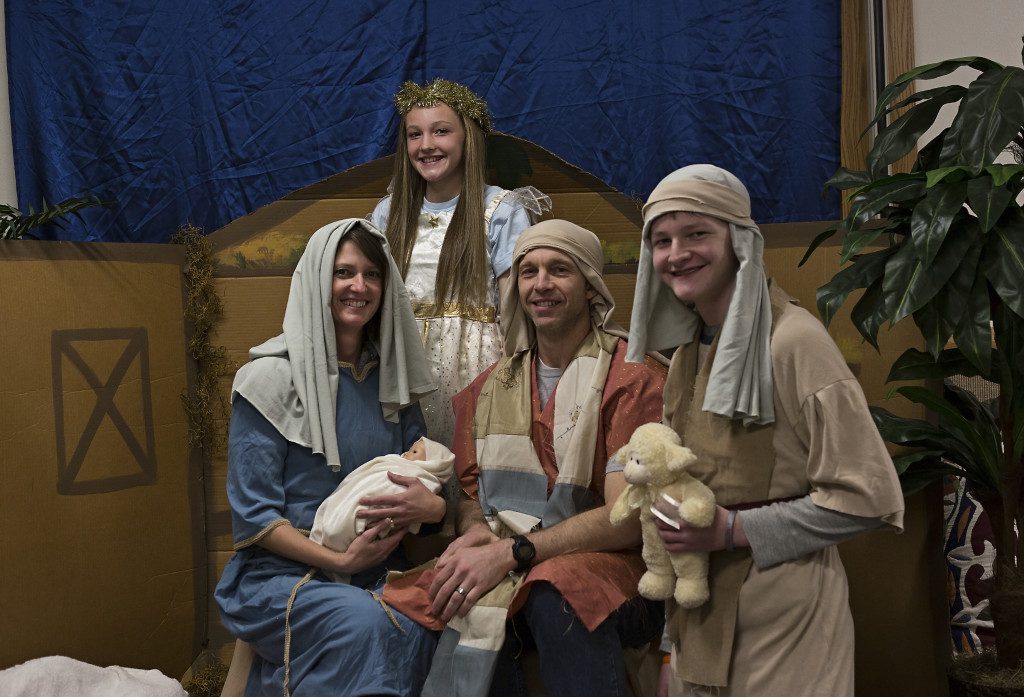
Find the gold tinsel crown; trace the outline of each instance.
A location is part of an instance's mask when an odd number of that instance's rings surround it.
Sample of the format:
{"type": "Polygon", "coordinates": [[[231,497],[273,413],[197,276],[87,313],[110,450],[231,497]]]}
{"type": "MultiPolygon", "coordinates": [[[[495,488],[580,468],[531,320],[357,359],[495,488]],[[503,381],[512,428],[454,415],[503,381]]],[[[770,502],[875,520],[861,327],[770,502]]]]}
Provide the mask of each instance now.
{"type": "Polygon", "coordinates": [[[445,103],[462,117],[471,119],[479,125],[486,134],[492,130],[491,119],[486,102],[464,85],[441,78],[437,78],[423,87],[411,81],[406,81],[393,98],[398,112],[404,117],[413,107],[435,107],[439,101],[445,103]]]}

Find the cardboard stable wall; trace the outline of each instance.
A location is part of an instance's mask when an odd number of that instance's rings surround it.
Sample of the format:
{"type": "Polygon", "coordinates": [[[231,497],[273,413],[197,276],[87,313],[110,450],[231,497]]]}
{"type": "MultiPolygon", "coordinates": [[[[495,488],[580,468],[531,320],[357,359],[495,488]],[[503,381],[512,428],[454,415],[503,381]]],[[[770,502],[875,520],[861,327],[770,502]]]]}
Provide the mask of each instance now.
{"type": "MultiPolygon", "coordinates": [[[[880,532],[867,535],[840,547],[851,584],[851,600],[857,632],[857,695],[929,696],[945,694],[944,664],[950,641],[946,611],[940,492],[931,489],[908,500],[907,531],[901,536],[880,532]]],[[[309,236],[321,226],[339,218],[368,216],[389,184],[392,164],[388,157],[359,166],[303,189],[234,222],[211,235],[218,264],[216,285],[226,310],[213,342],[225,346],[233,369],[246,362],[248,349],[279,332],[293,267],[309,236]]],[[[519,178],[494,170],[490,180],[507,187],[533,185],[551,197],[555,210],[546,217],[566,218],[596,232],[606,252],[605,278],[617,301],[615,317],[628,326],[639,250],[640,204],[530,142],[504,136],[503,153],[518,164],[519,178]]],[[[837,247],[823,248],[800,270],[796,266],[811,240],[827,223],[764,226],[768,272],[814,313],[814,291],[837,271],[837,247]]],[[[871,403],[880,404],[889,387],[884,383],[890,364],[906,347],[920,344],[916,331],[907,321],[880,337],[881,354],[862,341],[848,318],[853,297],[829,328],[871,403]]],[[[230,518],[225,494],[226,458],[216,458],[207,474],[209,558],[213,584],[231,555],[230,518]]],[[[216,620],[216,609],[211,605],[211,647],[221,646],[224,659],[230,656],[230,638],[216,620]]],[[[905,415],[920,415],[905,405],[886,404],[887,408],[905,415]]],[[[223,381],[223,396],[229,395],[230,376],[223,381]]]]}
{"type": "Polygon", "coordinates": [[[154,668],[177,678],[188,668],[205,639],[207,582],[198,463],[190,461],[181,396],[187,385],[182,283],[183,249],[172,246],[14,241],[0,241],[0,354],[5,362],[0,374],[0,669],[37,657],[61,654],[94,664],[154,668]]]}

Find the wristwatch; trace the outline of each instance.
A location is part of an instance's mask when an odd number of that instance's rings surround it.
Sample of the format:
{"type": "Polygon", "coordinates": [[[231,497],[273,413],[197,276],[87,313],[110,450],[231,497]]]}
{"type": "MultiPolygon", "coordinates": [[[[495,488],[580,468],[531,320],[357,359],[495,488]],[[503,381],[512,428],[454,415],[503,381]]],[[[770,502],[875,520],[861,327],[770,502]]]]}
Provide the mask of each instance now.
{"type": "Polygon", "coordinates": [[[514,559],[517,563],[516,572],[524,572],[529,569],[536,555],[536,550],[534,544],[527,538],[523,535],[514,535],[510,538],[513,540],[512,548],[512,552],[514,559]]]}

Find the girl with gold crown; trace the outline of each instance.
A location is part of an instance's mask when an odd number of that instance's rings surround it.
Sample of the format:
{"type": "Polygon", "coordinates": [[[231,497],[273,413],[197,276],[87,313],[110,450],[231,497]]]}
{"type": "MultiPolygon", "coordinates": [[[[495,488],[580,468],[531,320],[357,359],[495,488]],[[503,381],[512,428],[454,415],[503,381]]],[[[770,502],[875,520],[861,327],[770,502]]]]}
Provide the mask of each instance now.
{"type": "Polygon", "coordinates": [[[423,87],[406,81],[394,98],[400,118],[391,193],[383,198],[370,216],[371,222],[386,234],[409,292],[424,344],[439,390],[421,402],[430,437],[450,447],[454,426],[451,398],[502,355],[497,320],[498,297],[511,265],[512,249],[521,232],[532,224],[532,217],[550,209],[550,199],[531,187],[511,191],[485,184],[486,138],[493,128],[486,103],[464,85],[438,78],[423,87]]]}

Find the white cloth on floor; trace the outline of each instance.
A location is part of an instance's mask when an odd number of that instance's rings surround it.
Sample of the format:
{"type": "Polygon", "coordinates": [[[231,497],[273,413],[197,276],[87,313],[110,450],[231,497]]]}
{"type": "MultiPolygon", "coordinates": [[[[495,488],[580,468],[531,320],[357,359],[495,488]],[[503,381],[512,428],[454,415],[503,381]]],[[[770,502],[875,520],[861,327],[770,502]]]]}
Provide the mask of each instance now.
{"type": "Polygon", "coordinates": [[[166,676],[157,670],[146,670],[116,666],[100,667],[62,656],[52,656],[31,660],[0,672],[0,695],[7,697],[187,697],[187,693],[177,681],[166,676]]]}

